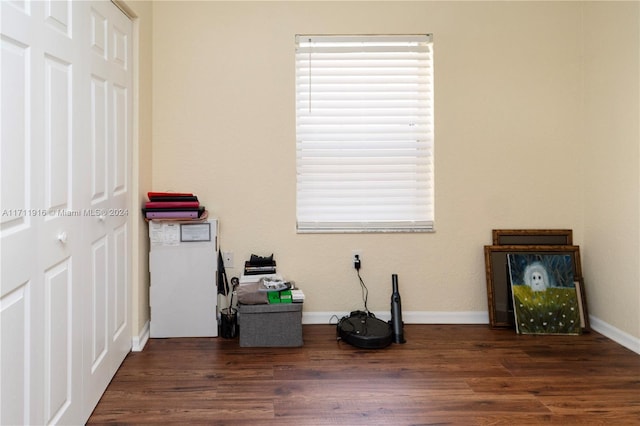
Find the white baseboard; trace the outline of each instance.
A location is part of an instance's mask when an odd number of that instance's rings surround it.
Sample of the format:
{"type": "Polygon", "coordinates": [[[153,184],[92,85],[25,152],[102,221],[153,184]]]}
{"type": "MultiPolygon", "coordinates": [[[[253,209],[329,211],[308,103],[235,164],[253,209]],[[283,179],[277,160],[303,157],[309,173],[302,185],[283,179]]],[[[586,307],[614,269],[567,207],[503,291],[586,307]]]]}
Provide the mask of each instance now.
{"type": "Polygon", "coordinates": [[[640,354],[640,338],[635,337],[595,317],[590,315],[589,318],[590,325],[593,330],[599,333],[634,352],[640,354]]]}
{"type": "MultiPolygon", "coordinates": [[[[402,321],[407,324],[489,324],[488,312],[484,311],[451,312],[406,311],[402,313],[402,321]]],[[[349,312],[303,312],[302,319],[302,324],[336,324],[343,317],[349,314],[349,312]]],[[[391,318],[390,312],[373,312],[377,318],[387,321],[391,318]]]]}
{"type": "Polygon", "coordinates": [[[132,352],[139,352],[143,350],[149,338],[149,328],[150,324],[148,320],[140,332],[138,336],[132,336],[132,352]]]}
{"type": "MultiPolygon", "coordinates": [[[[484,311],[450,312],[412,311],[405,311],[402,316],[405,324],[489,324],[488,312],[484,311]]],[[[618,329],[594,316],[590,316],[590,325],[593,330],[636,353],[640,354],[640,339],[618,329]]],[[[349,312],[303,312],[302,319],[302,324],[336,324],[343,317],[349,314],[349,312]]],[[[149,322],[146,322],[139,335],[132,338],[132,351],[137,352],[142,351],[149,338],[149,322]]],[[[386,321],[390,320],[390,312],[373,312],[380,319],[386,321]]]]}

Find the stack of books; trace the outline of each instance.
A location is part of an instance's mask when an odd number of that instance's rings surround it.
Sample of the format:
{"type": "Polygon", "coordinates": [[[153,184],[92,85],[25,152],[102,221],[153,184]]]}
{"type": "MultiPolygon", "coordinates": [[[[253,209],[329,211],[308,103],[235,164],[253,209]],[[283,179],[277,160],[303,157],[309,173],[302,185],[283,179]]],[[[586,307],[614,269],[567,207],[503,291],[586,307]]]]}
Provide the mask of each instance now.
{"type": "Polygon", "coordinates": [[[276,262],[273,258],[273,255],[266,257],[257,256],[252,253],[250,260],[245,262],[244,275],[255,275],[276,274],[276,262]]]}
{"type": "Polygon", "coordinates": [[[197,196],[191,193],[155,192],[148,192],[149,201],[145,203],[145,205],[142,211],[147,220],[158,219],[189,220],[202,218],[205,211],[205,207],[200,205],[197,196]]]}

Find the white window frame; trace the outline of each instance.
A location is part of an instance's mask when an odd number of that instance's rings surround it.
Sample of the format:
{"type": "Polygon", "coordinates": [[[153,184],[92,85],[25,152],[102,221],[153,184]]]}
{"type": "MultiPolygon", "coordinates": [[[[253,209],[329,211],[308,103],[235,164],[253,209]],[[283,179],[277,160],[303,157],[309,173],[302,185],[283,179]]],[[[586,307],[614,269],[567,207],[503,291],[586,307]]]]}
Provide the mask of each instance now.
{"type": "Polygon", "coordinates": [[[296,161],[297,179],[296,216],[298,233],[347,232],[430,232],[434,230],[434,127],[433,44],[431,35],[352,36],[296,35],[296,161]]]}

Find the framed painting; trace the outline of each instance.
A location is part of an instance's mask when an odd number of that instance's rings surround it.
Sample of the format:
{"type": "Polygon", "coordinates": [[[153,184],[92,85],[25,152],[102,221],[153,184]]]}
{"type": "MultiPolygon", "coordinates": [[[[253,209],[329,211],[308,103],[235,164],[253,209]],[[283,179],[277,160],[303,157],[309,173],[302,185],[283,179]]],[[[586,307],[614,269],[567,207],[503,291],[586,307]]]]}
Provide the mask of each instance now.
{"type": "Polygon", "coordinates": [[[585,324],[584,329],[589,329],[585,289],[583,285],[579,246],[569,245],[490,245],[484,247],[489,322],[492,328],[515,328],[513,301],[509,271],[508,257],[509,253],[548,255],[556,255],[565,254],[570,256],[573,278],[580,285],[580,300],[585,324]]]}
{"type": "Polygon", "coordinates": [[[492,230],[492,235],[493,245],[573,245],[572,230],[568,229],[513,229],[509,230],[501,229],[492,230]]]}
{"type": "Polygon", "coordinates": [[[551,254],[529,253],[508,253],[507,256],[516,331],[520,334],[549,334],[576,335],[581,333],[580,304],[573,274],[573,264],[571,256],[565,253],[551,254]]]}

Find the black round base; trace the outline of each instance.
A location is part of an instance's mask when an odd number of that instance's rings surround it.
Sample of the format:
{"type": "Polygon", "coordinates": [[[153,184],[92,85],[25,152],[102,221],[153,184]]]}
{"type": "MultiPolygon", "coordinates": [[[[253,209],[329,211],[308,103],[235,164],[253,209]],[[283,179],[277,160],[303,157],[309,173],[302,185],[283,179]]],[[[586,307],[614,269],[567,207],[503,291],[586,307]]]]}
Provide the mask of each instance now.
{"type": "Polygon", "coordinates": [[[391,327],[388,323],[376,318],[370,314],[362,311],[356,311],[347,316],[343,317],[337,325],[337,334],[340,339],[356,347],[368,349],[376,349],[383,348],[392,343],[393,337],[393,332],[391,327]]]}

